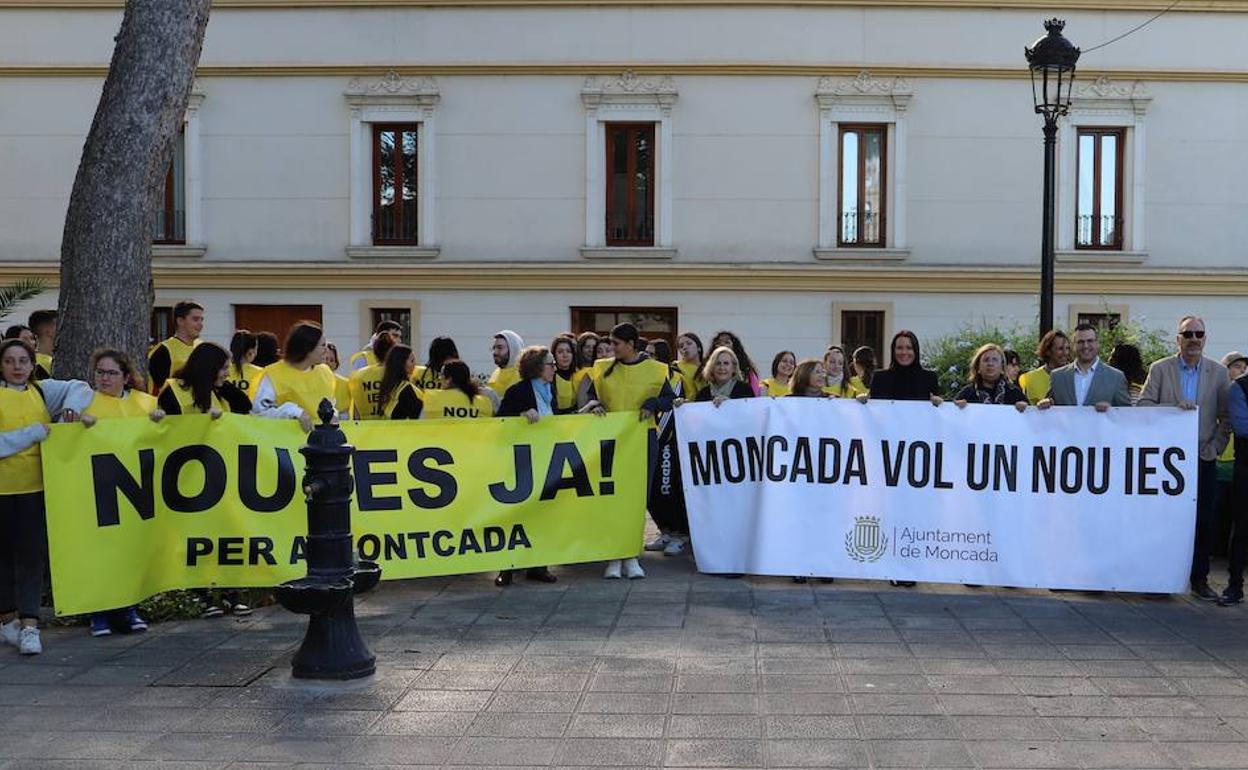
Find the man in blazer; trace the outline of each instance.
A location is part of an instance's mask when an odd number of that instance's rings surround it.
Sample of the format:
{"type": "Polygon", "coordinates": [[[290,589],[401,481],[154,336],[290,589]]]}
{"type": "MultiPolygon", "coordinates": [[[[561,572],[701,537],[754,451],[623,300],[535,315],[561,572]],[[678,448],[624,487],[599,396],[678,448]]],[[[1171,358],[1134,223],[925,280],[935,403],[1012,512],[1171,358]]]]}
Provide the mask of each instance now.
{"type": "Polygon", "coordinates": [[[1094,406],[1099,411],[1104,411],[1110,407],[1131,406],[1125,375],[1119,370],[1099,360],[1099,343],[1096,327],[1084,322],[1076,327],[1074,334],[1075,362],[1054,370],[1051,375],[1049,392],[1044,400],[1036,405],[1042,408],[1053,405],[1068,406],[1094,406]]]}
{"type": "Polygon", "coordinates": [[[1176,338],[1178,354],[1152,363],[1137,406],[1176,406],[1181,409],[1199,409],[1198,448],[1197,515],[1190,591],[1201,600],[1216,601],[1219,597],[1209,586],[1207,581],[1213,538],[1216,492],[1216,460],[1229,440],[1228,395],[1230,384],[1226,367],[1202,355],[1207,340],[1204,320],[1197,316],[1184,316],[1179,323],[1176,338]]]}

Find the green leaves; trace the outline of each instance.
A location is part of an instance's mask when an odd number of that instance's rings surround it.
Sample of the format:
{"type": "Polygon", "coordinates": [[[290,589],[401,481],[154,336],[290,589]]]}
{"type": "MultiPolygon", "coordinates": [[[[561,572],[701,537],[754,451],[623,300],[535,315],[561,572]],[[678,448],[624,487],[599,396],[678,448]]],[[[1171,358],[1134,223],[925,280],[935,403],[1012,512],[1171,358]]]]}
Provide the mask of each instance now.
{"type": "Polygon", "coordinates": [[[20,280],[8,286],[0,286],[0,321],[8,317],[17,305],[42,293],[45,288],[44,280],[37,278],[29,278],[20,280]]]}

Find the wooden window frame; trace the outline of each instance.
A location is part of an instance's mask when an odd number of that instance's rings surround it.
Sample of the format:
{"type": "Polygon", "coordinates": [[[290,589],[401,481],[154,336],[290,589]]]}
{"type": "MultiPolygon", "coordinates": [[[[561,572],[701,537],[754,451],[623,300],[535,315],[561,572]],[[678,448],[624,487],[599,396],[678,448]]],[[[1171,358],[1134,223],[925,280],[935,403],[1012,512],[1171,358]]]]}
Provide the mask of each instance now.
{"type": "MultiPolygon", "coordinates": [[[[613,129],[626,129],[626,142],[633,130],[644,129],[650,131],[650,164],[647,188],[647,205],[651,218],[657,221],[657,215],[654,208],[656,180],[655,175],[657,169],[656,142],[658,131],[658,124],[654,122],[620,122],[604,122],[605,168],[605,201],[604,228],[605,244],[609,247],[651,247],[655,245],[655,226],[651,225],[651,236],[647,239],[616,239],[611,236],[611,215],[614,209],[615,197],[612,181],[615,143],[613,137],[613,129]]],[[[631,151],[635,143],[629,141],[628,166],[627,171],[629,178],[635,178],[636,170],[636,153],[631,151]]],[[[628,221],[633,222],[635,210],[634,185],[628,187],[628,221]]]]}
{"type": "Polygon", "coordinates": [[[1126,129],[1122,127],[1078,126],[1075,135],[1074,246],[1076,250],[1119,251],[1124,250],[1126,222],[1124,206],[1125,155],[1126,129]],[[1116,136],[1115,200],[1118,213],[1115,231],[1115,242],[1107,244],[1100,243],[1101,179],[1101,168],[1102,154],[1100,137],[1109,135],[1116,136]],[[1079,146],[1084,135],[1095,137],[1093,145],[1092,198],[1092,228],[1093,242],[1082,245],[1079,240],[1079,181],[1081,177],[1081,154],[1079,146]]]}
{"type": "Polygon", "coordinates": [[[836,236],[838,248],[885,248],[887,244],[888,180],[888,124],[879,123],[853,124],[838,124],[837,149],[838,164],[836,220],[836,236]],[[862,204],[865,198],[866,156],[862,134],[869,131],[879,133],[881,137],[880,170],[879,240],[848,242],[844,241],[844,173],[845,167],[844,138],[847,133],[858,133],[860,137],[857,163],[858,179],[858,195],[857,230],[860,235],[864,231],[863,224],[864,208],[862,204]]]}
{"type": "Polygon", "coordinates": [[[189,206],[187,190],[183,190],[182,235],[178,238],[175,178],[174,169],[180,158],[182,164],[184,187],[187,173],[187,139],[185,134],[186,128],[183,124],[174,140],[174,150],[167,168],[163,188],[163,199],[161,209],[164,215],[164,226],[159,234],[154,234],[152,245],[183,245],[187,243],[186,232],[187,226],[186,219],[189,206]]]}
{"type": "Polygon", "coordinates": [[[420,123],[414,122],[370,123],[371,129],[372,176],[371,235],[373,246],[415,246],[419,244],[420,228],[420,172],[419,151],[421,143],[420,123]],[[413,170],[415,175],[416,205],[415,217],[417,221],[412,229],[413,235],[409,237],[387,238],[379,237],[378,223],[381,211],[380,196],[382,185],[380,143],[380,135],[387,131],[394,132],[397,137],[394,185],[396,197],[394,207],[396,221],[395,232],[402,232],[404,222],[401,200],[404,178],[402,172],[402,134],[410,131],[416,135],[416,150],[413,160],[413,170]]]}
{"type": "MultiPolygon", "coordinates": [[[[576,322],[578,313],[611,313],[616,315],[623,314],[652,314],[669,315],[672,319],[672,329],[670,343],[675,356],[676,341],[680,334],[679,319],[679,308],[672,306],[618,306],[569,306],[569,325],[575,334],[579,335],[583,331],[576,322]]],[[[647,332],[638,331],[644,337],[647,332]]]]}

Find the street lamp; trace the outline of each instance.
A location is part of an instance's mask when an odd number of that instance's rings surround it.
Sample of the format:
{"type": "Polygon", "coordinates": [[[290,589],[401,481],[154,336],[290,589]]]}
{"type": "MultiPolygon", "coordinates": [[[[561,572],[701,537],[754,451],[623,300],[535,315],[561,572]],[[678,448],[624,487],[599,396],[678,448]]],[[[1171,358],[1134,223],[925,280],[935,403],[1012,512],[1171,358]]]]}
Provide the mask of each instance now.
{"type": "Polygon", "coordinates": [[[1043,22],[1047,33],[1024,52],[1030,68],[1035,112],[1044,117],[1044,180],[1040,320],[1040,335],[1053,329],[1054,285],[1055,165],[1057,120],[1060,116],[1068,114],[1071,102],[1071,92],[1080,50],[1061,34],[1066,22],[1055,18],[1043,22]]]}

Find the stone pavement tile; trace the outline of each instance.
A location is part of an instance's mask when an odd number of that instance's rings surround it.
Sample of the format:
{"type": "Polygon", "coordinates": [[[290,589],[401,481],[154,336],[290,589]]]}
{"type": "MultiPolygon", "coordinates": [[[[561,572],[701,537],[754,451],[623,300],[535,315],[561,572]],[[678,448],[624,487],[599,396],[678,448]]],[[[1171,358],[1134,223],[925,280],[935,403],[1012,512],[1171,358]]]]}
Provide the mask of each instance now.
{"type": "Polygon", "coordinates": [[[1020,694],[1020,689],[1010,677],[998,676],[933,675],[928,675],[927,680],[931,691],[938,693],[965,694],[1020,694]]]}
{"type": "Polygon", "coordinates": [[[1133,677],[1138,678],[1159,677],[1164,676],[1149,663],[1141,660],[1078,660],[1073,662],[1080,674],[1095,677],[1133,677]]]}
{"type": "Polygon", "coordinates": [[[676,693],[753,693],[759,691],[759,684],[758,677],[752,673],[746,674],[715,674],[685,673],[681,672],[676,679],[676,693]]]}
{"type": "Polygon", "coordinates": [[[406,711],[383,714],[369,729],[368,733],[384,735],[404,735],[457,737],[464,734],[477,716],[472,712],[431,712],[406,711]]]}
{"type": "Polygon", "coordinates": [[[833,654],[839,658],[910,658],[912,653],[906,645],[894,643],[834,643],[832,646],[833,654]]]}
{"type": "Polygon", "coordinates": [[[1140,716],[1134,718],[1134,722],[1148,735],[1159,741],[1222,741],[1243,739],[1227,731],[1229,727],[1248,737],[1240,728],[1248,728],[1248,719],[1240,719],[1232,718],[1224,720],[1217,717],[1148,717],[1140,716]]]}
{"type": "Polygon", "coordinates": [[[665,674],[631,674],[597,673],[590,682],[589,687],[590,692],[671,692],[675,683],[675,677],[665,674]]]}
{"type": "Polygon", "coordinates": [[[856,722],[853,716],[807,715],[773,715],[765,717],[764,725],[768,738],[775,739],[791,738],[838,739],[850,739],[860,737],[856,722]]]}
{"type": "Polygon", "coordinates": [[[454,711],[480,711],[489,701],[492,693],[487,691],[412,690],[400,699],[393,709],[397,711],[433,711],[437,712],[454,711]]]}
{"type": "Polygon", "coordinates": [[[933,692],[925,676],[917,675],[889,675],[875,674],[871,675],[849,674],[844,677],[847,691],[853,693],[887,693],[910,694],[928,694],[933,692]]]}
{"type": "Polygon", "coordinates": [[[995,741],[969,741],[964,744],[978,768],[1062,768],[1079,767],[1078,762],[1067,749],[1068,744],[1036,740],[999,740],[995,741]]]}
{"type": "Polygon", "coordinates": [[[649,767],[660,765],[663,753],[663,742],[658,740],[569,738],[561,742],[556,760],[556,765],[649,767]]]}
{"type": "Polygon", "coordinates": [[[1032,661],[1055,660],[1064,660],[1062,653],[1054,646],[1043,644],[1028,644],[983,642],[982,646],[986,654],[992,659],[1002,661],[1025,660],[1032,661]]]}
{"type": "Polygon", "coordinates": [[[964,745],[959,740],[874,740],[868,743],[873,768],[973,768],[975,765],[964,745]]]}
{"type": "Polygon", "coordinates": [[[996,695],[943,693],[938,696],[945,712],[951,715],[1022,716],[1034,715],[1035,711],[1023,695],[996,695]]]}
{"type": "Polygon", "coordinates": [[[674,693],[672,697],[672,706],[671,710],[673,714],[743,714],[752,715],[758,713],[758,696],[750,693],[674,693]]]}
{"type": "Polygon", "coordinates": [[[865,742],[852,740],[816,739],[769,739],[766,743],[766,750],[770,766],[780,768],[816,767],[821,768],[864,768],[868,766],[867,748],[865,742]]]}
{"type": "Polygon", "coordinates": [[[789,658],[830,658],[832,654],[832,646],[826,642],[808,643],[778,642],[761,642],[756,645],[757,658],[764,659],[789,658]]]}
{"type": "Polygon", "coordinates": [[[1079,741],[1065,744],[1065,751],[1077,761],[1082,768],[1128,768],[1134,770],[1144,770],[1150,768],[1171,768],[1175,766],[1175,761],[1165,749],[1158,745],[1146,742],[1119,743],[1106,741],[1079,741]]]}
{"type": "Polygon", "coordinates": [[[0,757],[4,754],[2,746],[5,740],[12,739],[7,734],[31,731],[69,731],[84,727],[95,715],[95,710],[72,705],[58,706],[7,706],[0,706],[0,757]]]}
{"type": "Polygon", "coordinates": [[[518,673],[540,673],[561,672],[590,673],[597,667],[598,659],[591,655],[535,655],[525,654],[511,671],[518,673]]]}
{"type": "Polygon", "coordinates": [[[569,713],[575,710],[579,696],[578,692],[556,692],[513,691],[496,693],[490,703],[487,710],[494,712],[554,713],[569,713]]]}
{"type": "Polygon", "coordinates": [[[0,669],[0,689],[18,685],[53,685],[71,680],[89,670],[87,666],[35,665],[29,664],[26,660],[0,669]]]}
{"type": "Polygon", "coordinates": [[[1080,668],[1075,662],[1063,659],[1002,659],[997,661],[1002,670],[1013,676],[1020,677],[1034,676],[1051,677],[1075,677],[1083,675],[1080,668]]]}
{"type": "Polygon", "coordinates": [[[195,732],[222,733],[271,733],[287,714],[291,713],[289,709],[262,709],[223,707],[198,708],[188,723],[195,732]]]}
{"type": "Polygon", "coordinates": [[[1245,747],[1243,743],[1216,742],[1167,742],[1159,744],[1175,760],[1175,764],[1187,768],[1244,768],[1248,763],[1245,758],[1245,747]]]}
{"type": "Polygon", "coordinates": [[[669,712],[671,696],[669,693],[598,693],[592,692],[584,695],[577,709],[577,713],[618,714],[665,714],[669,712]]]}
{"type": "Polygon", "coordinates": [[[447,765],[468,765],[494,767],[505,765],[548,765],[553,759],[559,746],[558,742],[546,739],[509,737],[505,738],[468,736],[461,739],[453,748],[447,761],[447,765]]]}
{"type": "Polygon", "coordinates": [[[745,715],[678,715],[669,717],[666,733],[668,738],[763,738],[763,722],[760,717],[745,715]]]}
{"type": "Polygon", "coordinates": [[[810,626],[788,627],[760,627],[756,633],[756,638],[760,643],[777,642],[812,643],[822,643],[827,641],[827,636],[821,626],[817,623],[810,626]]]}
{"type": "Polygon", "coordinates": [[[758,671],[764,675],[828,675],[836,673],[838,669],[835,661],[829,658],[808,658],[804,659],[782,658],[765,658],[758,661],[758,671]]]}
{"type": "Polygon", "coordinates": [[[1058,644],[1057,649],[1067,658],[1071,660],[1134,660],[1138,657],[1125,646],[1116,644],[1105,645],[1083,644],[1058,644]]]}
{"type": "Polygon", "coordinates": [[[944,716],[922,715],[889,716],[883,715],[861,715],[859,719],[861,735],[865,738],[876,740],[947,739],[957,739],[961,736],[952,720],[944,716]]]}
{"type": "Polygon", "coordinates": [[[342,748],[331,759],[336,765],[345,762],[357,763],[370,766],[383,765],[440,765],[450,760],[453,742],[443,738],[432,737],[370,735],[352,739],[340,739],[335,742],[342,748]]]}
{"type": "Polygon", "coordinates": [[[101,732],[80,730],[68,732],[32,731],[5,737],[2,750],[5,757],[17,760],[54,760],[58,759],[77,760],[125,760],[137,754],[152,741],[153,737],[150,733],[101,732]]]}
{"type": "Polygon", "coordinates": [[[579,692],[584,689],[589,679],[589,673],[550,672],[552,673],[532,672],[514,673],[509,674],[499,687],[500,691],[579,692]]]}
{"type": "Polygon", "coordinates": [[[189,708],[115,706],[91,709],[90,716],[80,727],[87,730],[137,732],[172,732],[194,728],[194,720],[198,710],[189,708]]]}
{"type": "Polygon", "coordinates": [[[225,762],[250,756],[250,749],[262,740],[259,735],[240,733],[168,733],[153,740],[135,757],[160,762],[172,762],[189,759],[225,762]]]}
{"type": "Polygon", "coordinates": [[[1148,740],[1147,736],[1132,719],[1119,717],[1046,717],[1046,721],[1057,733],[1062,740],[1071,741],[1103,740],[1112,741],[1133,741],[1148,740]]]}
{"type": "Polygon", "coordinates": [[[756,739],[722,739],[694,740],[680,739],[667,741],[664,762],[664,767],[729,768],[747,768],[762,767],[764,763],[763,741],[756,739]]]}
{"type": "Polygon", "coordinates": [[[415,690],[496,690],[508,675],[505,670],[467,670],[461,671],[429,670],[423,672],[410,686],[415,690]]]}
{"type": "Polygon", "coordinates": [[[791,714],[824,715],[846,715],[854,713],[847,696],[834,694],[798,693],[764,693],[760,700],[761,713],[770,715],[791,714]]]}
{"type": "Polygon", "coordinates": [[[999,676],[1004,673],[994,662],[986,660],[970,659],[928,659],[920,658],[918,662],[919,668],[923,673],[931,675],[972,676],[999,676]]]}
{"type": "Polygon", "coordinates": [[[1200,696],[1194,700],[1209,713],[1227,717],[1237,717],[1248,716],[1248,698],[1240,696],[1200,696]]]}
{"type": "Polygon", "coordinates": [[[633,674],[674,674],[676,667],[676,660],[652,657],[616,656],[603,656],[598,658],[597,673],[633,674]]]}
{"type": "Polygon", "coordinates": [[[146,686],[169,674],[177,666],[125,666],[101,664],[89,667],[69,680],[72,684],[94,686],[146,686]]]}
{"type": "MultiPolygon", "coordinates": [[[[1216,713],[1223,716],[1231,715],[1218,712],[1214,704],[1206,704],[1204,698],[1195,698],[1183,696],[1173,697],[1133,696],[1129,697],[1114,697],[1113,700],[1116,708],[1127,715],[1136,716],[1190,717],[1210,716],[1216,713]]],[[[1227,706],[1232,709],[1240,708],[1244,699],[1231,698],[1227,706]]]]}
{"type": "Polygon", "coordinates": [[[599,640],[552,639],[543,639],[539,638],[529,642],[524,650],[524,654],[529,656],[538,655],[553,656],[576,655],[594,655],[602,651],[606,642],[599,640]]]}
{"type": "Polygon", "coordinates": [[[846,691],[846,687],[840,676],[831,674],[765,674],[761,676],[762,691],[781,693],[785,692],[832,693],[842,693],[846,691]]]}
{"type": "Polygon", "coordinates": [[[1172,677],[1213,677],[1218,678],[1235,677],[1236,673],[1230,667],[1210,661],[1164,661],[1154,661],[1151,665],[1163,674],[1172,677]]]}
{"type": "Polygon", "coordinates": [[[571,717],[571,723],[566,730],[566,737],[587,738],[645,738],[656,739],[664,737],[664,716],[659,714],[590,714],[582,713],[571,717]]]}
{"type": "MultiPolygon", "coordinates": [[[[1107,694],[1117,696],[1133,696],[1137,695],[1158,696],[1177,695],[1185,693],[1177,685],[1162,677],[1093,677],[1090,681],[1107,694]]],[[[1248,694],[1248,690],[1244,690],[1244,694],[1248,694]]]]}
{"type": "Polygon", "coordinates": [[[1014,684],[1023,695],[1035,696],[1099,696],[1105,693],[1086,677],[1050,677],[1034,676],[1032,677],[1013,677],[1014,684]]]}
{"type": "Polygon", "coordinates": [[[459,652],[448,652],[442,656],[432,668],[441,671],[510,670],[518,663],[520,656],[507,654],[490,654],[459,652]]]}
{"type": "Polygon", "coordinates": [[[891,693],[869,694],[858,693],[850,696],[856,714],[866,714],[924,715],[942,713],[941,705],[936,696],[929,694],[895,694],[891,693]]]}
{"type": "Polygon", "coordinates": [[[1113,699],[1103,696],[1027,696],[1027,703],[1039,714],[1043,716],[1066,717],[1114,716],[1119,717],[1131,716],[1123,706],[1124,699],[1113,699]]]}
{"type": "Polygon", "coordinates": [[[1248,697],[1248,681],[1239,678],[1223,677],[1180,677],[1172,680],[1177,689],[1186,694],[1201,696],[1233,696],[1248,697]]]}
{"type": "Polygon", "coordinates": [[[1030,740],[1053,741],[1058,739],[1057,733],[1045,720],[1032,716],[953,716],[951,720],[962,736],[968,740],[1030,740]]]}
{"type": "Polygon", "coordinates": [[[706,639],[686,638],[679,644],[679,653],[681,657],[734,657],[753,656],[756,652],[754,642],[748,642],[728,640],[723,641],[706,639]]]}
{"type": "Polygon", "coordinates": [[[479,714],[463,733],[468,736],[496,737],[558,738],[562,735],[570,720],[569,714],[531,714],[487,711],[479,714]]]}
{"type": "MultiPolygon", "coordinates": [[[[250,748],[246,760],[254,762],[272,762],[292,764],[299,763],[335,763],[345,759],[348,755],[354,757],[353,761],[361,761],[355,753],[349,753],[357,739],[276,736],[257,736],[257,740],[250,748]]],[[[408,740],[409,736],[403,736],[403,740],[408,740]]]]}
{"type": "Polygon", "coordinates": [[[722,676],[737,675],[754,675],[757,670],[757,660],[752,657],[739,658],[719,657],[704,658],[696,657],[694,658],[683,658],[677,661],[676,672],[680,675],[718,675],[722,676]]]}
{"type": "Polygon", "coordinates": [[[1200,648],[1193,645],[1181,644],[1172,644],[1168,645],[1130,645],[1130,649],[1141,658],[1150,661],[1213,661],[1212,657],[1200,648]]]}
{"type": "Polygon", "coordinates": [[[348,736],[356,736],[368,733],[372,725],[381,717],[381,713],[376,711],[362,711],[340,710],[331,711],[319,710],[296,710],[286,716],[271,733],[275,735],[304,736],[314,736],[318,737],[339,735],[348,736]]]}
{"type": "Polygon", "coordinates": [[[858,658],[847,658],[834,661],[843,674],[876,674],[893,675],[922,674],[921,661],[914,658],[884,658],[880,659],[858,658]]]}

